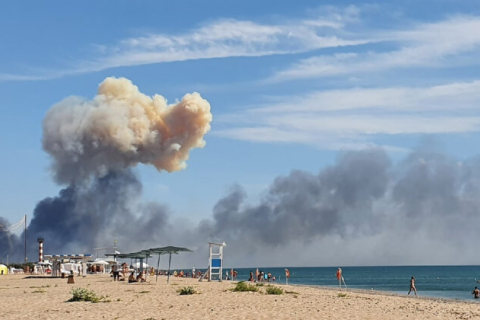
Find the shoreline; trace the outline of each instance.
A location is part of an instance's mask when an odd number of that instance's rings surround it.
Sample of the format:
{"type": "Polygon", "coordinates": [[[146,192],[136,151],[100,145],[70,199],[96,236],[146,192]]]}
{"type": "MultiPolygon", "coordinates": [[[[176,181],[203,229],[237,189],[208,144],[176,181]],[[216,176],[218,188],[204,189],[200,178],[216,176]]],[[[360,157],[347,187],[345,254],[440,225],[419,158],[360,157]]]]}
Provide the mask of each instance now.
{"type": "Polygon", "coordinates": [[[67,284],[67,279],[55,278],[27,278],[23,275],[8,275],[0,277],[0,290],[2,294],[0,319],[22,319],[28,317],[39,319],[51,319],[63,317],[92,319],[96,318],[115,319],[257,319],[343,319],[347,318],[366,319],[449,319],[480,317],[480,309],[477,302],[438,298],[404,296],[376,290],[347,289],[341,291],[337,288],[305,285],[293,285],[265,283],[259,288],[261,292],[235,292],[231,290],[238,281],[207,282],[196,279],[170,277],[170,285],[166,285],[167,276],[159,276],[157,283],[154,277],[149,277],[145,283],[114,282],[110,274],[75,277],[75,285],[67,284]],[[75,288],[85,288],[107,298],[109,302],[92,303],[88,302],[67,302],[72,296],[71,291],[75,288]],[[269,284],[290,292],[279,295],[270,295],[265,293],[265,289],[269,284]],[[191,295],[179,295],[178,290],[185,287],[191,287],[198,293],[191,295]]]}
{"type": "Polygon", "coordinates": [[[375,289],[371,290],[354,288],[339,289],[331,286],[311,285],[295,284],[291,286],[302,286],[322,289],[335,291],[336,290],[341,292],[345,291],[346,292],[354,292],[358,293],[367,294],[387,296],[393,296],[403,298],[410,298],[432,300],[437,300],[441,301],[445,300],[447,302],[464,302],[469,303],[476,304],[480,303],[480,299],[475,300],[473,297],[471,300],[463,299],[450,298],[427,296],[417,293],[417,296],[413,295],[401,294],[395,291],[384,291],[375,289]]]}

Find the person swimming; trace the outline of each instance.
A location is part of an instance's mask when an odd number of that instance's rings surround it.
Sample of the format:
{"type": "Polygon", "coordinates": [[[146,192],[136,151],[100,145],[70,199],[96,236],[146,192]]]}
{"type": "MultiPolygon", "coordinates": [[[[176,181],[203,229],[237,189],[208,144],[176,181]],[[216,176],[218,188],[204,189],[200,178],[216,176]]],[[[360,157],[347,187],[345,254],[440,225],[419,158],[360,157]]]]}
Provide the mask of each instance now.
{"type": "Polygon", "coordinates": [[[477,286],[476,286],[474,290],[473,289],[472,294],[474,294],[474,298],[476,299],[480,298],[480,291],[477,286]]]}

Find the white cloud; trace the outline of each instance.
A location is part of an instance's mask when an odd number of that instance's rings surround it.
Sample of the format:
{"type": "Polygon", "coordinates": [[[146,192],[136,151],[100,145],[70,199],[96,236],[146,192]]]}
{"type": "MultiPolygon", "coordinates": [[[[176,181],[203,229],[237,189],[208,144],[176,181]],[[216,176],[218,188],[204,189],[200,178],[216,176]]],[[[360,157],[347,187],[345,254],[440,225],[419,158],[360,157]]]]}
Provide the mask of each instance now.
{"type": "Polygon", "coordinates": [[[461,58],[462,54],[477,54],[480,44],[480,17],[468,16],[458,16],[439,22],[421,25],[410,30],[386,32],[377,31],[375,37],[397,45],[398,49],[386,52],[372,51],[364,53],[348,53],[317,56],[304,59],[284,70],[277,72],[268,81],[273,82],[305,78],[320,77],[382,71],[397,68],[424,67],[447,67],[455,63],[462,63],[461,58]]]}
{"type": "MultiPolygon", "coordinates": [[[[354,7],[349,7],[342,11],[329,11],[329,16],[296,20],[290,20],[275,24],[258,23],[246,20],[224,19],[218,20],[187,32],[179,34],[165,34],[161,33],[120,40],[116,45],[110,46],[99,44],[93,44],[95,56],[75,62],[75,67],[66,68],[62,71],[50,71],[40,77],[43,78],[56,78],[69,75],[98,71],[116,67],[163,63],[177,61],[232,57],[249,57],[300,53],[325,48],[356,45],[368,43],[370,39],[343,31],[347,23],[352,23],[358,13],[354,7]]],[[[0,80],[22,80],[22,76],[0,75],[0,80]]]]}
{"type": "Polygon", "coordinates": [[[269,106],[254,109],[250,111],[259,113],[284,112],[292,112],[331,111],[361,109],[379,109],[387,111],[415,111],[419,112],[438,111],[465,111],[478,109],[480,102],[480,80],[471,82],[461,82],[422,88],[401,87],[385,88],[359,88],[312,92],[298,97],[280,97],[272,98],[275,102],[269,106]]]}
{"type": "Polygon", "coordinates": [[[5,81],[25,81],[38,80],[42,80],[47,79],[43,76],[24,75],[8,74],[0,74],[0,82],[5,81]]]}
{"type": "Polygon", "coordinates": [[[94,61],[88,68],[103,68],[199,59],[247,56],[261,56],[277,54],[287,54],[304,52],[324,48],[363,44],[370,41],[366,39],[359,39],[359,37],[343,37],[339,30],[344,26],[341,22],[322,19],[318,20],[301,20],[280,24],[260,24],[250,21],[227,19],[211,23],[189,33],[177,35],[154,34],[145,37],[133,38],[121,41],[119,45],[113,48],[111,55],[94,61]]]}
{"type": "Polygon", "coordinates": [[[477,111],[480,104],[480,80],[469,83],[453,83],[440,86],[417,88],[404,87],[365,89],[360,88],[309,93],[303,97],[278,97],[269,99],[274,103],[262,107],[250,108],[238,114],[228,114],[215,117],[219,125],[224,124],[227,128],[214,131],[216,135],[234,139],[258,142],[273,142],[300,143],[320,146],[324,148],[335,149],[349,148],[368,145],[374,143],[375,135],[468,133],[480,131],[480,116],[477,111]]]}

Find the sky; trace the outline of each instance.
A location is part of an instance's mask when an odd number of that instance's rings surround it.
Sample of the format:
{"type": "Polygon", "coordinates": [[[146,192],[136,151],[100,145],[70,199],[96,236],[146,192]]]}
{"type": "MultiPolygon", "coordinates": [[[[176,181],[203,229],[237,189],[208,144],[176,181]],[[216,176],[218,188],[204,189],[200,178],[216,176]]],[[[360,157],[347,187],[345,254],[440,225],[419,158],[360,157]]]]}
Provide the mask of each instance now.
{"type": "MultiPolygon", "coordinates": [[[[142,190],[134,195],[124,190],[137,201],[162,207],[161,222],[190,235],[180,238],[177,232],[160,239],[198,247],[199,255],[194,258],[201,260],[203,247],[194,243],[193,235],[215,238],[233,243],[232,251],[249,244],[230,259],[235,265],[304,265],[479,264],[474,246],[465,238],[476,235],[471,226],[480,221],[475,194],[480,183],[477,144],[480,133],[480,59],[480,4],[467,0],[401,1],[236,1],[114,2],[83,1],[78,3],[21,1],[0,3],[0,142],[3,146],[1,170],[0,215],[9,226],[26,216],[29,222],[42,199],[55,196],[63,189],[73,185],[70,179],[58,179],[58,160],[45,143],[46,116],[51,108],[72,95],[93,102],[100,84],[108,77],[127,78],[146,96],[162,95],[171,104],[180,103],[186,94],[196,92],[211,105],[211,129],[204,134],[205,146],[191,149],[184,169],[171,172],[142,160],[127,167],[136,176],[96,174],[95,189],[102,185],[103,178],[134,183],[142,190]],[[445,245],[446,233],[453,239],[445,245]]],[[[119,236],[113,231],[94,244],[106,246],[119,236]]]]}

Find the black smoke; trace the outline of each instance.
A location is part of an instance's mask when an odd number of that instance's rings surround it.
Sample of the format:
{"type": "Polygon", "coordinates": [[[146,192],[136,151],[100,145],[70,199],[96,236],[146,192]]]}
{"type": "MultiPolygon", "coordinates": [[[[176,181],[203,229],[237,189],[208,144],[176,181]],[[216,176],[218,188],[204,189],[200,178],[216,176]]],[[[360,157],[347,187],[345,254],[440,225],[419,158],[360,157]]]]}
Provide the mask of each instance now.
{"type": "Polygon", "coordinates": [[[238,186],[216,204],[213,210],[213,220],[204,221],[203,231],[208,230],[211,237],[215,236],[233,244],[235,253],[243,257],[239,261],[248,261],[253,256],[266,265],[279,261],[275,255],[284,256],[283,265],[294,262],[301,258],[302,263],[315,265],[343,262],[347,264],[443,264],[478,263],[475,257],[478,228],[480,224],[480,159],[476,158],[461,162],[429,146],[423,146],[407,156],[401,163],[392,163],[383,150],[373,149],[340,153],[335,164],[325,168],[317,174],[296,170],[292,171],[288,176],[276,178],[261,201],[253,205],[246,202],[246,192],[238,186]]]}
{"type": "MultiPolygon", "coordinates": [[[[37,238],[42,236],[45,240],[45,254],[92,253],[92,248],[96,247],[113,246],[115,239],[126,250],[133,250],[152,243],[158,242],[160,238],[165,236],[165,231],[169,225],[167,210],[164,206],[154,203],[143,203],[139,201],[142,191],[142,186],[137,177],[130,169],[121,171],[111,172],[102,178],[92,180],[86,185],[72,185],[60,191],[58,196],[47,198],[39,202],[34,210],[32,219],[27,230],[27,238],[29,259],[35,261],[38,254],[37,238]]],[[[24,242],[18,240],[8,248],[12,255],[19,260],[23,255],[22,247],[24,242]]],[[[5,243],[4,235],[0,234],[0,243],[5,243]]]]}
{"type": "MultiPolygon", "coordinates": [[[[144,203],[141,199],[142,185],[131,170],[111,172],[103,178],[93,180],[87,185],[72,185],[61,191],[57,197],[44,199],[35,208],[33,218],[28,228],[29,242],[35,242],[38,236],[45,237],[46,253],[91,252],[92,248],[112,243],[116,238],[124,251],[142,249],[160,245],[180,245],[192,248],[197,253],[180,258],[188,264],[206,265],[207,241],[227,241],[226,252],[230,262],[238,266],[271,265],[400,264],[442,264],[475,263],[476,243],[480,221],[480,158],[459,161],[439,151],[422,147],[408,155],[403,161],[394,164],[382,149],[341,152],[335,163],[316,173],[295,170],[286,176],[276,178],[258,203],[250,203],[242,186],[235,186],[214,206],[212,216],[196,225],[184,219],[180,223],[169,213],[167,207],[156,203],[144,203]]],[[[2,247],[6,242],[4,234],[0,234],[2,247]]],[[[36,244],[30,251],[34,258],[36,254],[36,244]]]]}

